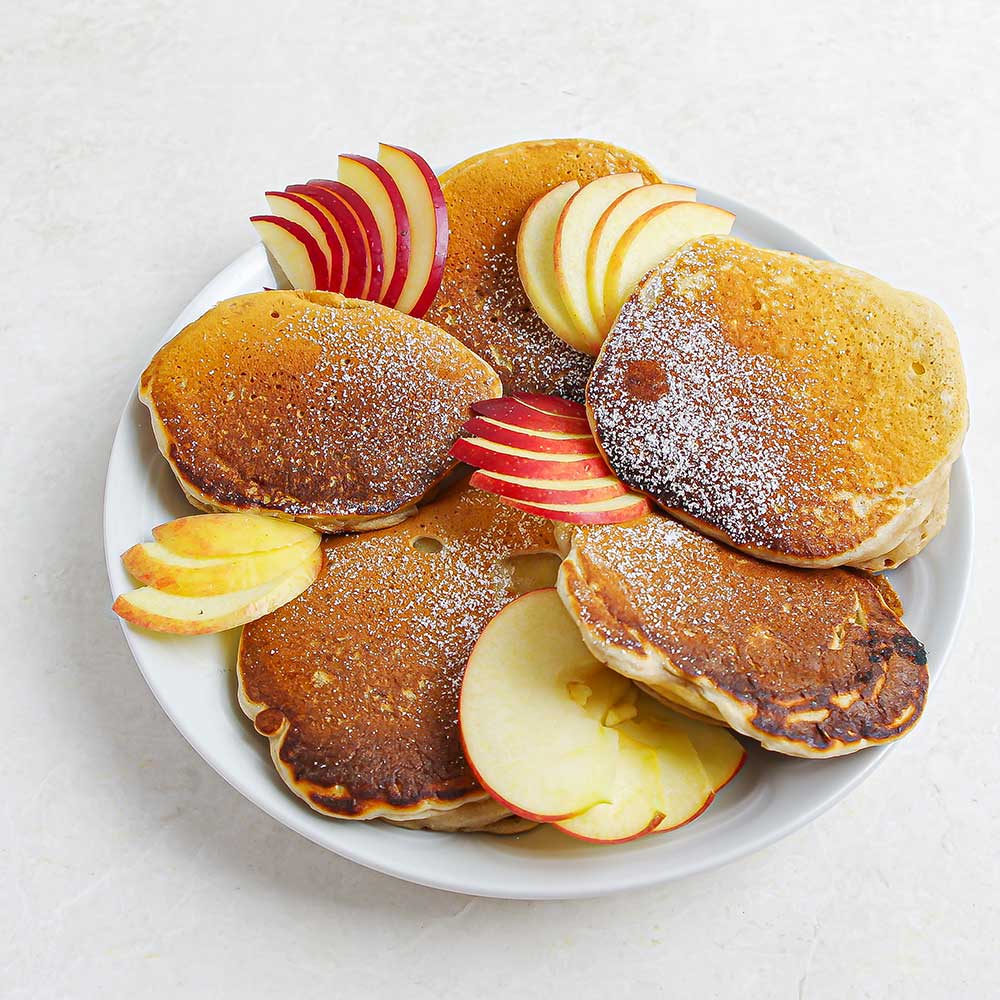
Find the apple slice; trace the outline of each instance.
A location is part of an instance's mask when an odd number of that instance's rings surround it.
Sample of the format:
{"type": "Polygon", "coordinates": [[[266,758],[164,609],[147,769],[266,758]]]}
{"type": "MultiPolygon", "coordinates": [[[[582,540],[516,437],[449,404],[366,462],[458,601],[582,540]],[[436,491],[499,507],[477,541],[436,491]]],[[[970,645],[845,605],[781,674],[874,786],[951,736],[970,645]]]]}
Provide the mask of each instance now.
{"type": "Polygon", "coordinates": [[[615,728],[621,735],[646,745],[655,751],[659,759],[660,773],[665,795],[662,818],[655,832],[665,832],[690,822],[704,811],[713,800],[713,790],[705,769],[691,742],[682,730],[654,719],[641,717],[620,723],[615,728]]]}
{"type": "Polygon", "coordinates": [[[262,585],[290,571],[310,556],[320,544],[320,535],[314,532],[313,537],[281,548],[229,557],[194,558],[177,555],[158,542],[137,544],[123,554],[122,561],[127,571],[140,582],[165,593],[186,596],[209,596],[245,590],[262,585]]]}
{"type": "Polygon", "coordinates": [[[541,412],[570,418],[587,419],[586,407],[582,404],[553,395],[536,393],[516,392],[510,397],[541,412]]]}
{"type": "Polygon", "coordinates": [[[349,250],[352,255],[357,255],[360,262],[357,266],[361,276],[352,292],[345,289],[344,293],[352,297],[378,301],[384,286],[384,254],[381,237],[376,220],[369,206],[359,194],[347,185],[335,180],[313,179],[306,185],[288,189],[311,191],[324,207],[337,215],[345,232],[357,233],[357,250],[354,249],[353,235],[349,250]]]}
{"type": "Polygon", "coordinates": [[[636,520],[650,513],[652,509],[650,502],[644,497],[630,493],[605,500],[576,503],[554,502],[539,503],[534,501],[530,503],[501,496],[502,502],[525,512],[558,521],[583,524],[615,524],[636,520]]]}
{"type": "Polygon", "coordinates": [[[640,711],[643,716],[664,722],[685,733],[700,758],[714,792],[718,792],[730,782],[741,769],[746,760],[746,750],[730,731],[722,726],[701,722],[673,711],[646,695],[640,697],[640,711]]]}
{"type": "Polygon", "coordinates": [[[590,304],[587,279],[587,255],[595,227],[606,210],[621,194],[644,185],[643,176],[638,173],[623,173],[600,177],[586,184],[572,195],[566,203],[559,218],[553,240],[554,270],[557,284],[565,310],[579,337],[587,343],[587,353],[596,354],[604,338],[590,304]]]}
{"type": "Polygon", "coordinates": [[[396,183],[383,166],[371,158],[343,153],[338,159],[338,179],[361,196],[371,209],[380,233],[384,259],[384,276],[382,293],[378,301],[390,307],[396,306],[407,279],[410,250],[410,226],[403,197],[396,183]]]}
{"type": "Polygon", "coordinates": [[[517,263],[522,286],[535,311],[552,332],[577,350],[586,350],[586,339],[579,335],[564,305],[555,272],[553,246],[559,219],[566,204],[580,186],[577,181],[567,181],[552,189],[533,203],[523,217],[518,234],[516,248],[517,263]]]}
{"type": "Polygon", "coordinates": [[[704,235],[724,235],[730,232],[735,216],[724,209],[696,202],[674,202],[651,209],[634,221],[624,233],[612,253],[608,263],[604,291],[605,318],[610,317],[613,323],[625,302],[645,275],[658,264],[664,261],[689,240],[704,235]]]}
{"type": "Polygon", "coordinates": [[[250,220],[275,264],[281,273],[274,275],[280,284],[284,278],[294,289],[317,290],[326,290],[325,283],[329,271],[326,259],[315,238],[302,225],[277,216],[254,216],[250,220]]]}
{"type": "Polygon", "coordinates": [[[323,211],[340,245],[344,262],[340,287],[333,289],[351,298],[364,298],[370,282],[370,254],[365,233],[354,214],[343,202],[326,189],[311,185],[289,185],[287,192],[306,199],[323,211]]]}
{"type": "Polygon", "coordinates": [[[578,815],[555,823],[556,828],[578,839],[595,843],[625,843],[656,830],[664,820],[667,806],[658,752],[623,735],[619,732],[619,744],[614,785],[609,803],[597,805],[578,815]]]}
{"type": "Polygon", "coordinates": [[[586,280],[590,308],[603,338],[609,331],[615,317],[606,315],[604,309],[604,290],[608,263],[614,249],[629,226],[650,209],[673,202],[696,200],[696,188],[664,183],[656,183],[630,189],[619,196],[603,213],[593,228],[587,253],[586,280]]]}
{"type": "Polygon", "coordinates": [[[470,479],[470,485],[505,498],[532,503],[562,503],[579,504],[610,499],[624,495],[627,491],[621,481],[612,476],[580,480],[552,480],[520,477],[477,470],[470,479]]]}
{"type": "Polygon", "coordinates": [[[481,416],[475,416],[464,424],[464,430],[495,442],[512,446],[546,453],[579,454],[591,455],[595,453],[594,438],[589,429],[575,434],[558,431],[528,430],[490,418],[481,416]]]}
{"type": "Polygon", "coordinates": [[[327,263],[327,272],[323,287],[328,290],[339,291],[343,285],[345,264],[344,251],[339,235],[325,212],[317,203],[294,193],[272,191],[264,194],[273,215],[299,224],[313,236],[322,251],[327,263]]]}
{"type": "Polygon", "coordinates": [[[567,433],[585,433],[591,430],[585,415],[579,416],[566,416],[541,410],[510,397],[493,398],[472,403],[471,409],[474,414],[497,420],[526,429],[544,431],[559,431],[567,433]]]}
{"type": "Polygon", "coordinates": [[[574,454],[568,455],[548,454],[497,443],[482,437],[458,438],[450,450],[451,457],[483,470],[528,478],[538,478],[564,480],[571,479],[587,479],[611,475],[603,458],[594,451],[585,455],[574,454]]]}
{"type": "Polygon", "coordinates": [[[254,588],[215,596],[180,596],[164,593],[151,587],[144,587],[119,596],[111,609],[129,623],[151,630],[182,635],[201,635],[223,631],[260,618],[298,596],[315,581],[323,565],[323,550],[318,548],[300,564],[282,576],[254,588]]]}
{"type": "Polygon", "coordinates": [[[196,558],[228,557],[280,548],[315,539],[318,535],[312,528],[296,522],[263,515],[235,513],[193,514],[155,527],[152,531],[154,539],[175,555],[196,558]]]}
{"type": "Polygon", "coordinates": [[[572,696],[573,685],[587,685],[592,677],[607,669],[592,657],[554,588],[527,593],[503,608],[485,628],[472,650],[462,683],[459,705],[459,723],[465,755],[482,787],[518,815],[537,821],[562,820],[613,799],[619,742],[617,733],[590,716],[572,696]]]}
{"type": "Polygon", "coordinates": [[[405,281],[395,307],[418,318],[424,315],[435,298],[443,277],[448,244],[448,215],[444,196],[437,177],[423,158],[410,149],[380,143],[378,161],[388,172],[396,184],[403,199],[410,229],[409,262],[405,281]]]}

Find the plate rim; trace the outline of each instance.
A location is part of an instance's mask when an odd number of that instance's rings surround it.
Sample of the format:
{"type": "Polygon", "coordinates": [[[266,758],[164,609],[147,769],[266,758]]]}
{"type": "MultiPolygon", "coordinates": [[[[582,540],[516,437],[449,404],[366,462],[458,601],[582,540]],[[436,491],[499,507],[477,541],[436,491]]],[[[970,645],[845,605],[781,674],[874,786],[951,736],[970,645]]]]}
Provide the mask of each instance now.
{"type": "MultiPolygon", "coordinates": [[[[799,830],[843,800],[879,767],[897,743],[864,749],[864,764],[847,779],[809,808],[746,839],[737,838],[727,850],[710,852],[680,870],[650,871],[648,865],[637,864],[613,877],[599,875],[600,884],[584,878],[578,888],[564,885],[549,891],[542,885],[530,891],[505,890],[497,887],[478,885],[440,871],[434,877],[388,857],[373,856],[348,844],[334,846],[313,834],[305,821],[312,814],[303,808],[302,819],[279,815],[255,791],[222,763],[199,735],[171,710],[137,646],[135,634],[122,619],[116,619],[131,656],[159,706],[187,743],[224,781],[272,819],[320,847],[368,869],[424,887],[473,896],[517,900],[554,900],[595,898],[609,894],[647,888],[721,868],[781,840],[799,830]]],[[[948,663],[965,618],[975,559],[975,508],[972,479],[964,450],[952,468],[952,485],[961,496],[963,527],[967,537],[967,556],[958,583],[957,610],[943,648],[934,651],[938,667],[931,675],[929,689],[933,689],[948,663]]],[[[134,406],[138,379],[134,381],[123,406],[108,456],[103,495],[102,538],[111,596],[116,597],[115,576],[120,557],[110,546],[112,481],[130,410],[134,406]]],[[[777,227],[819,259],[832,259],[820,247],[783,223],[739,201],[700,187],[700,195],[759,226],[777,227]]],[[[191,304],[205,296],[217,282],[231,283],[239,272],[257,264],[262,250],[258,243],[240,254],[217,273],[189,300],[154,348],[154,352],[171,336],[191,304]]]]}

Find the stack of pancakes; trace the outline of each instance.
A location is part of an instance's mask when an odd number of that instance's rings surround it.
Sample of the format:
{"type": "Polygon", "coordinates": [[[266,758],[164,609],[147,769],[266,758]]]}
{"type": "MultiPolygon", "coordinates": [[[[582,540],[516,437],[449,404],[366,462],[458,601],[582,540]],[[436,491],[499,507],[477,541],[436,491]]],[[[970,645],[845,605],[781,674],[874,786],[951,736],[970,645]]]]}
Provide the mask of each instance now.
{"type": "Polygon", "coordinates": [[[334,818],[386,820],[429,829],[515,833],[531,826],[486,795],[461,754],[456,702],[468,653],[487,622],[517,593],[555,584],[594,655],[679,711],[731,728],[773,750],[804,757],[833,756],[898,738],[919,719],[928,687],[924,649],[901,622],[902,609],[889,584],[865,571],[898,564],[921,549],[945,521],[949,469],[959,453],[967,417],[961,364],[952,330],[936,306],[849,269],[713,237],[692,241],[646,278],[623,309],[596,362],[565,345],[535,316],[520,286],[515,258],[517,227],[527,206],[557,183],[633,170],[656,182],[657,172],[635,154],[588,139],[520,143],[474,157],[442,175],[452,232],[443,288],[424,322],[375,304],[317,292],[265,292],[224,301],[157,353],[140,382],[160,448],[192,504],[206,510],[246,510],[303,521],[327,533],[322,576],[305,594],[243,629],[237,672],[240,705],[269,745],[279,775],[310,807],[334,818]],[[626,525],[557,526],[469,487],[447,455],[474,401],[520,390],[585,399],[596,439],[614,472],[665,510],[626,525]]]}

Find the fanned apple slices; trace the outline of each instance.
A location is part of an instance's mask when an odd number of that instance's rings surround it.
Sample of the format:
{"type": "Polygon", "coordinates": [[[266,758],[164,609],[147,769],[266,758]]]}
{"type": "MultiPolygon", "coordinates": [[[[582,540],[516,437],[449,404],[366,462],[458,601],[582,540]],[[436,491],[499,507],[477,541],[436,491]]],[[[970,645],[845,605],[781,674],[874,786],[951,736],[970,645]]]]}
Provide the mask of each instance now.
{"type": "Polygon", "coordinates": [[[628,173],[600,177],[581,187],[573,180],[558,185],[536,200],[523,217],[517,240],[517,262],[522,285],[537,314],[556,335],[580,352],[597,355],[621,308],[642,277],[689,240],[707,234],[729,234],[735,217],[721,208],[697,202],[694,188],[664,183],[646,184],[640,174],[628,173]]]}
{"type": "Polygon", "coordinates": [[[482,786],[519,816],[552,824],[576,838],[599,843],[621,843],[651,833],[675,829],[700,815],[744,762],[744,749],[727,730],[680,717],[641,693],[631,682],[594,659],[554,588],[532,591],[504,607],[487,626],[470,655],[460,694],[459,721],[465,753],[482,786]]]}
{"type": "Polygon", "coordinates": [[[145,586],[117,597],[112,610],[129,623],[156,631],[188,635],[207,634],[227,630],[263,616],[298,596],[317,579],[323,560],[319,533],[306,526],[270,517],[246,514],[204,514],[182,518],[153,529],[155,541],[135,545],[121,557],[127,571],[145,586]]]}
{"type": "Polygon", "coordinates": [[[593,437],[584,406],[558,397],[535,394],[516,394],[498,399],[485,400],[472,406],[473,415],[462,428],[468,436],[457,439],[450,455],[478,469],[469,482],[475,487],[494,494],[510,506],[554,520],[576,523],[618,523],[634,520],[652,510],[646,498],[630,491],[609,469],[593,437]]]}
{"type": "Polygon", "coordinates": [[[352,297],[373,300],[420,318],[428,310],[441,284],[448,245],[448,221],[445,200],[437,177],[423,158],[404,147],[380,144],[378,159],[355,155],[340,155],[337,180],[316,179],[265,194],[272,214],[250,218],[267,250],[279,281],[283,279],[294,288],[333,291],[352,297]]]}

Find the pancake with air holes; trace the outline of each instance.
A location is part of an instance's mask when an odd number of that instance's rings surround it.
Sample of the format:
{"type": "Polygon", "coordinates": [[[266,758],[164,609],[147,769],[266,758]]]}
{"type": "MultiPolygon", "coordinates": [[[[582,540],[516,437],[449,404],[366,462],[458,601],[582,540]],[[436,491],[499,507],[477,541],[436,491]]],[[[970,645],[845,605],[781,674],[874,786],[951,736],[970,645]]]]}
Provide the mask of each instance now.
{"type": "Polygon", "coordinates": [[[535,313],[521,285],[516,258],[516,240],[522,217],[534,201],[560,183],[576,179],[581,185],[608,174],[639,172],[648,183],[662,180],[654,168],[639,155],[607,143],[585,139],[556,139],[521,142],[475,155],[444,173],[440,179],[448,210],[450,230],[448,257],[440,290],[425,318],[449,331],[496,369],[507,392],[520,391],[551,393],[582,401],[585,383],[593,358],[575,351],[549,330],[535,313]]]}
{"type": "Polygon", "coordinates": [[[219,303],[158,351],[142,376],[139,395],[150,411],[158,445],[191,503],[202,510],[251,512],[295,519],[322,531],[369,530],[396,523],[413,513],[456,465],[448,453],[473,402],[501,394],[500,380],[489,366],[450,335],[427,323],[381,305],[324,292],[276,291],[245,295],[219,303]]]}
{"type": "Polygon", "coordinates": [[[503,505],[491,495],[470,488],[464,477],[406,522],[375,532],[331,538],[324,542],[325,566],[320,578],[303,595],[273,613],[244,627],[238,659],[238,700],[259,733],[269,738],[273,762],[287,786],[314,809],[331,817],[359,820],[379,818],[435,829],[518,832],[525,827],[478,785],[463,755],[458,727],[458,693],[468,656],[483,627],[514,595],[553,583],[558,563],[552,523],[503,505]]]}
{"type": "Polygon", "coordinates": [[[876,570],[895,566],[920,551],[945,522],[950,471],[962,448],[968,412],[964,374],[955,333],[943,312],[932,302],[842,265],[754,247],[729,237],[704,237],[690,242],[647,276],[621,312],[597,359],[586,393],[594,433],[616,475],[692,526],[761,558],[803,566],[851,565],[876,570]]]}
{"type": "Polygon", "coordinates": [[[837,756],[898,739],[917,723],[925,702],[929,677],[924,649],[901,622],[902,608],[891,586],[881,578],[856,569],[808,570],[761,561],[716,542],[664,515],[654,514],[628,525],[558,527],[557,537],[566,556],[559,571],[558,591],[594,656],[667,702],[718,721],[780,753],[812,758],[837,756]]]}

